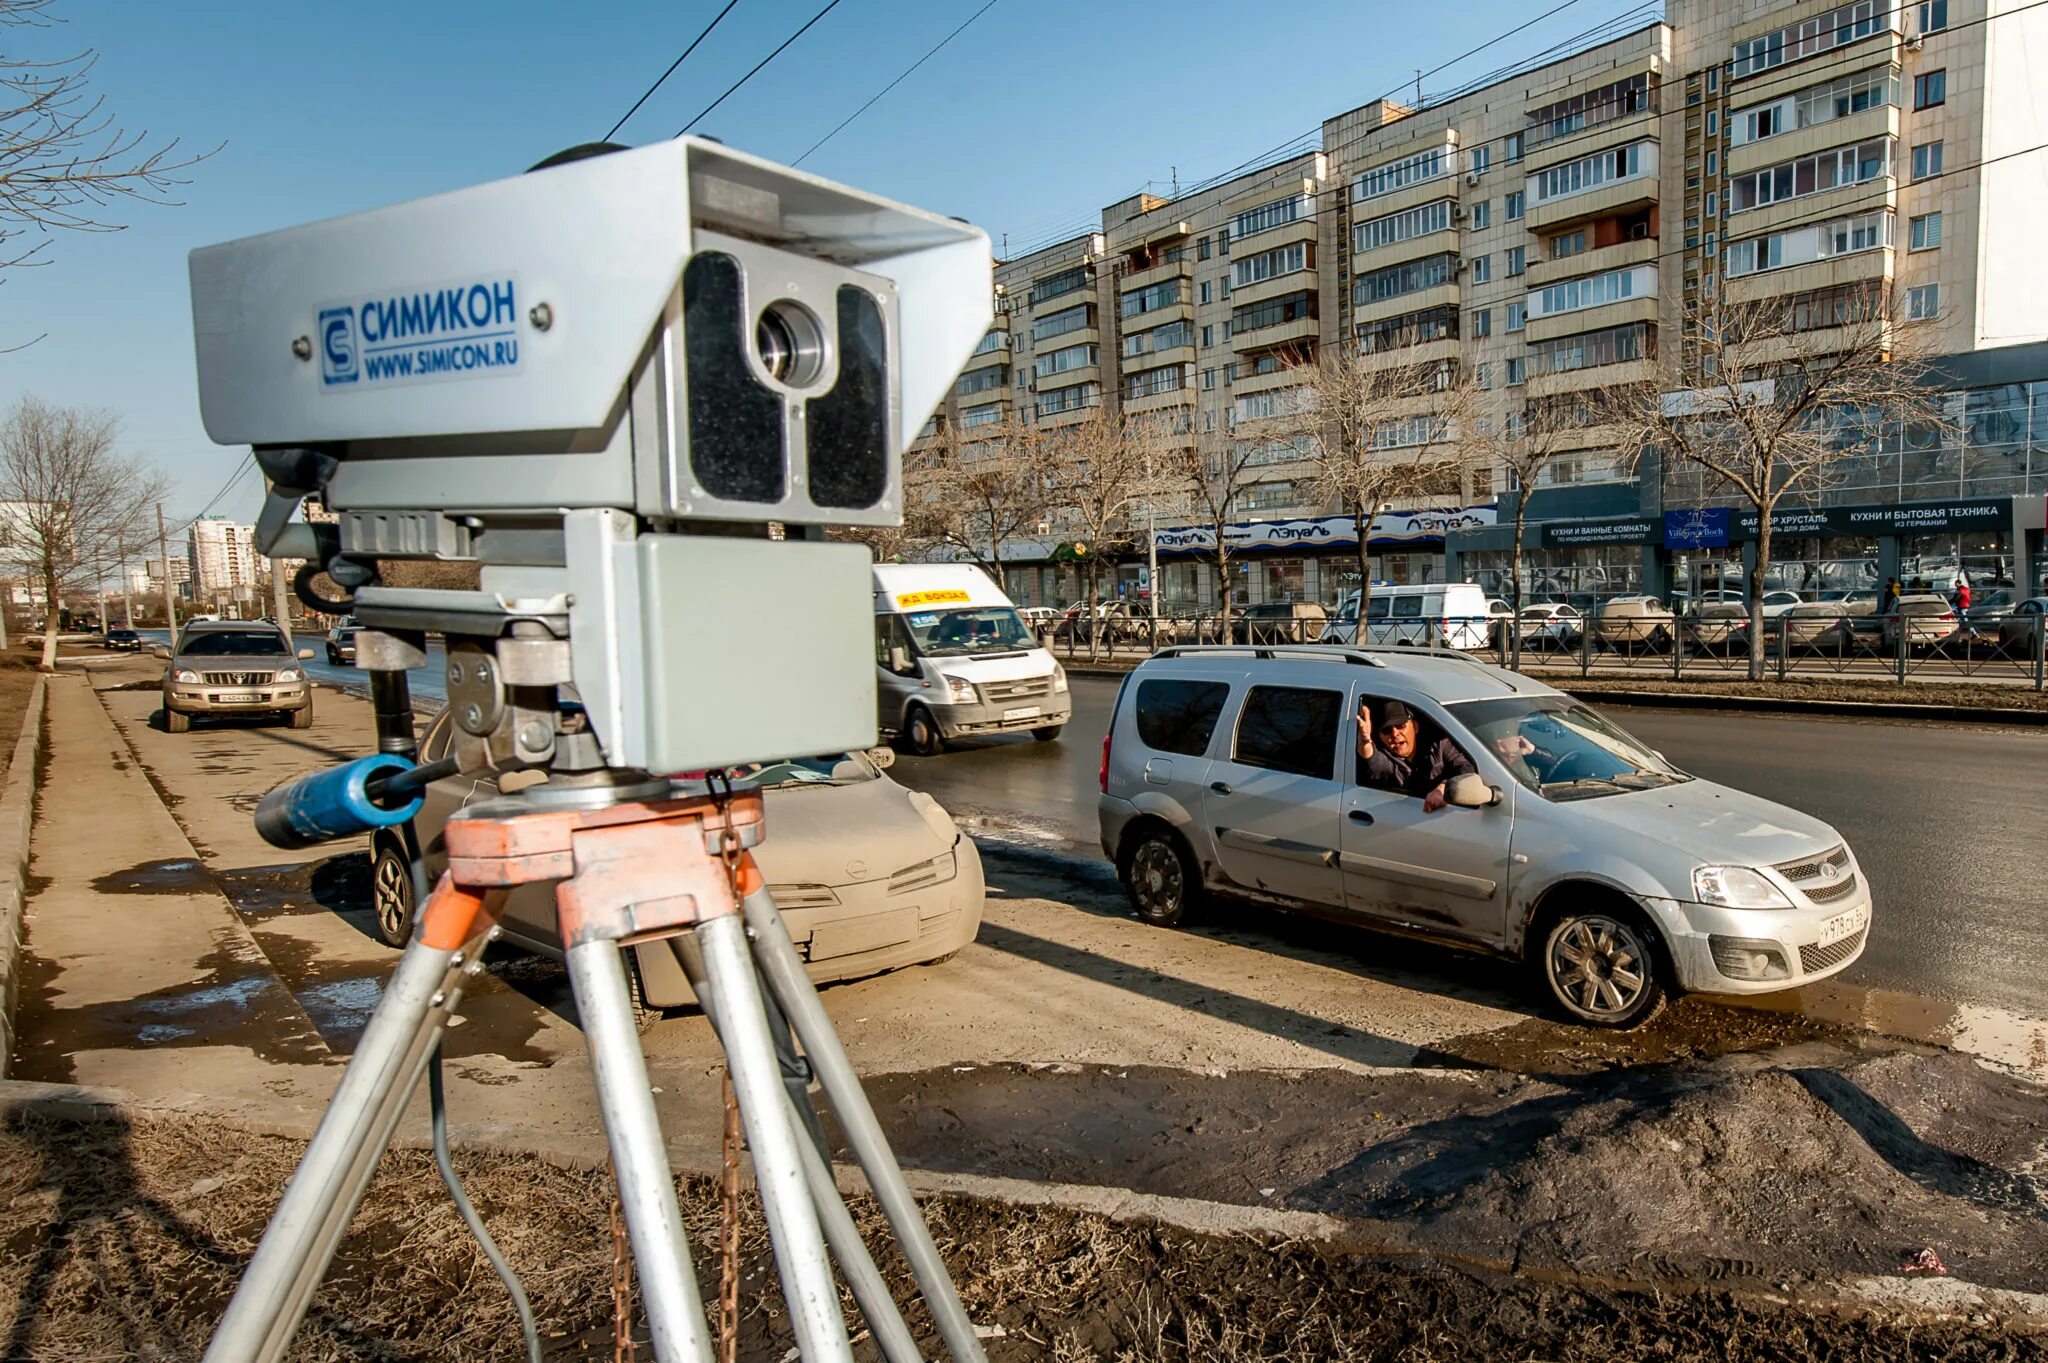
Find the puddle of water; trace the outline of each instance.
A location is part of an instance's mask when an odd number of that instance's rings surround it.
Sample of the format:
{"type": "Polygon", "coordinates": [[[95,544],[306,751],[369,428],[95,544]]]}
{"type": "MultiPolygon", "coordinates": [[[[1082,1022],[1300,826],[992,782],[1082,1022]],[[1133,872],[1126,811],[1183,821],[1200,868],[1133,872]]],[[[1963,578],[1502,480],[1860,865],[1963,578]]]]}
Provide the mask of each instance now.
{"type": "Polygon", "coordinates": [[[346,1032],[351,1034],[351,1050],[353,1040],[366,1026],[382,995],[382,977],[359,977],[317,984],[295,992],[301,1006],[323,1034],[346,1032]]]}
{"type": "Polygon", "coordinates": [[[93,881],[93,888],[101,894],[186,894],[207,892],[215,889],[212,878],[198,859],[184,858],[151,861],[100,876],[93,881]]]}
{"type": "Polygon", "coordinates": [[[1952,1049],[2048,1080],[2048,1021],[1977,1004],[1955,1004],[1918,995],[1834,982],[1741,1000],[1740,1007],[1774,1013],[1797,1013],[1809,1019],[1914,1042],[1952,1049]]]}

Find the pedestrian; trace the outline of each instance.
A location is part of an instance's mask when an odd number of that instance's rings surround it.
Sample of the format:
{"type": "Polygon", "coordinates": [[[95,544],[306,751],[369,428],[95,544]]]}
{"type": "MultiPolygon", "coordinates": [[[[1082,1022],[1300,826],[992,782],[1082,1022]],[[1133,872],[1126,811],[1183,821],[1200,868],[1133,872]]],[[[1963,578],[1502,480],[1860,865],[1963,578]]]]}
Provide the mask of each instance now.
{"type": "Polygon", "coordinates": [[[1974,623],[1969,616],[1971,601],[1971,590],[1966,574],[1959,571],[1955,583],[1955,606],[1958,618],[1964,629],[1974,637],[1974,623]]]}
{"type": "Polygon", "coordinates": [[[1885,583],[1881,603],[1881,613],[1887,615],[1896,614],[1902,593],[1901,585],[1897,577],[1889,577],[1885,583]]]}

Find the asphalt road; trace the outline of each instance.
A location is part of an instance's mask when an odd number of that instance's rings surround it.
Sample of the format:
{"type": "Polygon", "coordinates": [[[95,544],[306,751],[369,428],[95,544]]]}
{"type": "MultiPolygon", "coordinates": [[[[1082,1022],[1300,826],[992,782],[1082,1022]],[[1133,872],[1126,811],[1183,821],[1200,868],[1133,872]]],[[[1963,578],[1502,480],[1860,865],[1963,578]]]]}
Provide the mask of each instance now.
{"type": "MultiPolygon", "coordinates": [[[[1606,706],[1618,722],[1694,774],[1801,809],[1832,824],[1849,840],[1873,885],[1878,910],[1869,949],[1842,979],[1868,987],[2048,1017],[2048,894],[2042,880],[2048,869],[2048,732],[1929,724],[1810,719],[1606,706]]],[[[1096,805],[1100,746],[1118,683],[1104,678],[1074,679],[1075,717],[1060,740],[1047,745],[1025,737],[974,741],[933,759],[901,758],[892,774],[905,784],[927,791],[957,813],[979,815],[1027,834],[1097,856],[1096,805]]]]}

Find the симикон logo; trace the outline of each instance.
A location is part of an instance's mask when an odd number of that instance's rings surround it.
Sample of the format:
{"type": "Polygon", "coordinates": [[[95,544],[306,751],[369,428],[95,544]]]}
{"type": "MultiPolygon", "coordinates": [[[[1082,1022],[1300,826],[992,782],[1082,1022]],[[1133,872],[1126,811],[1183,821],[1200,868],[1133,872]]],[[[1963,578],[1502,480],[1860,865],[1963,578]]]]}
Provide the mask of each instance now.
{"type": "Polygon", "coordinates": [[[323,383],[330,385],[356,382],[359,376],[354,311],[353,307],[335,307],[322,310],[318,318],[319,343],[323,383]]]}

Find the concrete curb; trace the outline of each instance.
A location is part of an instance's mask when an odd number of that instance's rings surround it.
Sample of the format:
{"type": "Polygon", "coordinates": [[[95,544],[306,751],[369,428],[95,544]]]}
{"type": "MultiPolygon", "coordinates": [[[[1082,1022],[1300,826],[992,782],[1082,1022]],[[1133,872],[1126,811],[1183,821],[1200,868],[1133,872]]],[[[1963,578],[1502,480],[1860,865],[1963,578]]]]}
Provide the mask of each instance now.
{"type": "Polygon", "coordinates": [[[23,723],[0,798],[0,1079],[5,1079],[14,1044],[14,1019],[18,996],[19,961],[24,943],[23,921],[37,766],[43,740],[43,718],[47,679],[39,675],[32,688],[23,723]]]}
{"type": "MultiPolygon", "coordinates": [[[[1403,1223],[1342,1218],[1321,1213],[1182,1198],[1106,1186],[1050,1182],[912,1168],[904,1170],[907,1186],[919,1199],[960,1198],[1019,1208],[1039,1208],[1096,1216],[1115,1223],[1163,1226],[1207,1236],[1318,1243],[1342,1253],[1432,1261],[1569,1288],[1651,1293],[1683,1284],[1522,1264],[1511,1259],[1417,1243],[1403,1223]]],[[[1996,1317],[2003,1325],[2032,1333],[2048,1331],[2048,1295],[1988,1287],[1956,1279],[1928,1280],[1847,1275],[1838,1279],[1766,1286],[1737,1283],[1691,1284],[1761,1304],[1892,1312],[1906,1310],[1940,1319],[1996,1317]]],[[[199,1117],[254,1134],[306,1141],[313,1133],[313,1120],[286,1121],[200,1103],[148,1103],[118,1089],[0,1080],[0,1120],[29,1116],[78,1122],[199,1117]]],[[[528,1157],[579,1171],[603,1168],[606,1160],[602,1139],[593,1131],[585,1141],[559,1142],[525,1140],[452,1127],[451,1146],[459,1150],[528,1157]]],[[[720,1171],[715,1160],[700,1160],[671,1144],[670,1159],[675,1175],[714,1178],[720,1171]]],[[[849,1197],[867,1194],[865,1177],[856,1165],[834,1163],[835,1182],[849,1197]]],[[[393,1150],[425,1150],[429,1144],[422,1134],[401,1133],[392,1143],[393,1150]]],[[[752,1186],[751,1167],[743,1162],[742,1185],[752,1186]]]]}
{"type": "MultiPolygon", "coordinates": [[[[1580,699],[1653,707],[1812,715],[1845,718],[1888,718],[1951,723],[2048,726],[2048,710],[2026,710],[1991,707],[1926,705],[1898,702],[1833,701],[1747,696],[1612,690],[1574,687],[1560,678],[1536,674],[1524,674],[1580,699]]],[[[1069,676],[1121,680],[1133,669],[1063,664],[1069,676]]]]}

